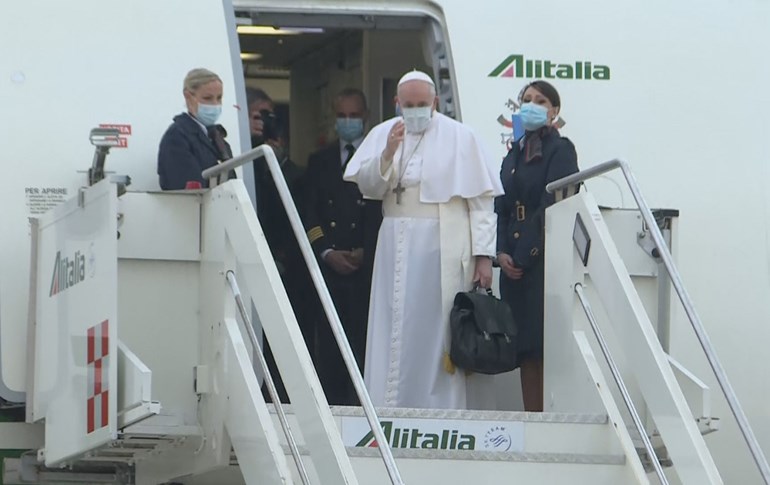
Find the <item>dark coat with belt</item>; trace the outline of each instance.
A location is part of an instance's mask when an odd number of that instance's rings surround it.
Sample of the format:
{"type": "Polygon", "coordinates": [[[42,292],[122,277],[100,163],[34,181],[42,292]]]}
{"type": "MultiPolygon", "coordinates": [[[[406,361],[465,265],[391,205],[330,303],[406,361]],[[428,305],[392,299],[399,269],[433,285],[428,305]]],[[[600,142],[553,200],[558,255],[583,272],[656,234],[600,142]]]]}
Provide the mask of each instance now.
{"type": "Polygon", "coordinates": [[[209,186],[208,180],[204,180],[201,175],[202,171],[232,157],[232,153],[230,147],[224,139],[227,134],[224,128],[220,125],[215,125],[207,128],[208,133],[204,132],[201,126],[188,113],[183,113],[176,116],[162,138],[159,149],[157,169],[160,185],[163,190],[177,190],[184,189],[188,181],[198,181],[204,188],[209,186]]]}
{"type": "Polygon", "coordinates": [[[554,196],[544,191],[547,184],[578,171],[577,156],[574,145],[566,138],[561,137],[555,129],[545,129],[541,132],[542,154],[525,163],[524,150],[524,140],[515,144],[503,161],[501,171],[501,179],[505,194],[495,199],[495,210],[498,216],[497,251],[511,255],[516,267],[524,269],[524,277],[519,280],[511,280],[501,271],[500,279],[501,297],[510,304],[519,328],[519,351],[522,356],[542,357],[544,304],[544,237],[545,209],[554,203],[554,196]]]}

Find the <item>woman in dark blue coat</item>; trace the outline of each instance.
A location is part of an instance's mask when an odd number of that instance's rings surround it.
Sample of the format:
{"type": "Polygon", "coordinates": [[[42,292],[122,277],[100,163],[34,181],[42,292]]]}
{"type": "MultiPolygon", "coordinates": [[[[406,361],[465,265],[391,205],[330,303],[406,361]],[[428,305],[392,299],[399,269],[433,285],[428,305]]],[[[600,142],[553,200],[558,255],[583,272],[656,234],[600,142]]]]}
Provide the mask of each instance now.
{"type": "Polygon", "coordinates": [[[560,111],[560,97],[555,88],[545,81],[534,81],[523,90],[519,100],[522,106],[520,114],[525,135],[515,143],[502,163],[501,178],[505,193],[495,200],[495,209],[498,215],[498,262],[501,268],[500,287],[502,299],[510,305],[519,328],[519,348],[522,389],[525,411],[543,411],[543,338],[544,304],[544,227],[546,207],[554,203],[554,196],[545,192],[546,184],[578,171],[576,150],[567,138],[561,137],[552,123],[560,111]]]}
{"type": "Polygon", "coordinates": [[[187,182],[199,182],[203,188],[209,186],[208,180],[204,180],[201,175],[202,171],[232,157],[231,149],[225,140],[226,132],[221,125],[216,124],[222,109],[223,84],[220,78],[214,73],[205,69],[194,69],[185,76],[183,92],[187,107],[187,112],[177,115],[161,140],[158,157],[158,168],[159,182],[162,189],[167,190],[185,189],[187,182]]]}

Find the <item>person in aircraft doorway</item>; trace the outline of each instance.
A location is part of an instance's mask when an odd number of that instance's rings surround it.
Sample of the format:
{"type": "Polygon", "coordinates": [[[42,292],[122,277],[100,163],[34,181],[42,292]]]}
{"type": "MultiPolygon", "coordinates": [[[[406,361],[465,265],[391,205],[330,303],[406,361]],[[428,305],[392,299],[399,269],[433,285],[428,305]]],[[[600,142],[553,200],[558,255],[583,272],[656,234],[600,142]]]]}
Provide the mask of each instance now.
{"type": "MultiPolygon", "coordinates": [[[[176,190],[185,189],[188,182],[199,183],[202,188],[209,187],[209,181],[202,178],[202,171],[232,157],[232,152],[229,145],[225,140],[227,133],[225,129],[217,123],[222,110],[223,84],[218,75],[206,69],[198,68],[187,73],[183,85],[183,93],[188,111],[174,117],[173,122],[162,137],[159,148],[157,170],[161,190],[176,190]]],[[[232,170],[227,176],[220,176],[220,181],[236,177],[232,170]]]]}
{"type": "Polygon", "coordinates": [[[403,113],[372,128],[347,166],[343,179],[355,182],[366,197],[382,200],[384,218],[378,236],[368,322],[365,375],[367,389],[375,406],[441,409],[496,409],[493,377],[465,372],[455,367],[449,356],[449,315],[457,292],[470,290],[475,282],[482,288],[491,288],[495,233],[494,197],[503,194],[498,174],[500,165],[487,155],[481,141],[469,127],[438,112],[439,101],[434,80],[426,73],[415,70],[405,73],[398,82],[395,100],[403,113]]]}
{"type": "Polygon", "coordinates": [[[545,208],[554,203],[554,196],[544,191],[547,184],[578,171],[576,149],[570,140],[560,135],[553,124],[561,109],[560,95],[552,85],[544,81],[534,81],[526,86],[519,96],[520,114],[525,134],[513,146],[503,161],[500,175],[505,193],[495,199],[495,210],[498,216],[497,249],[497,260],[501,269],[500,280],[501,298],[510,305],[519,329],[519,348],[522,392],[526,411],[543,411],[544,249],[545,208]]]}
{"type": "MultiPolygon", "coordinates": [[[[369,287],[371,276],[365,263],[365,217],[367,204],[355,183],[342,181],[345,167],[363,140],[368,112],[365,95],[358,89],[346,88],[336,96],[333,103],[336,117],[335,127],[339,139],[309,156],[306,175],[305,226],[309,240],[318,258],[328,287],[359,367],[362,371],[365,357],[366,333],[369,287]]],[[[359,402],[337,344],[323,312],[319,312],[316,368],[329,403],[339,405],[357,405],[359,402]]]]}
{"type": "MultiPolygon", "coordinates": [[[[253,162],[256,198],[257,202],[257,216],[279,272],[289,300],[311,356],[314,352],[314,316],[311,312],[315,309],[309,302],[314,290],[308,269],[305,263],[286,211],[264,157],[260,157],[253,162]]],[[[290,191],[295,204],[298,208],[302,207],[301,198],[304,191],[303,169],[289,158],[283,131],[275,114],[274,102],[264,90],[256,88],[246,88],[252,148],[266,143],[272,148],[281,167],[282,174],[290,191]]],[[[265,348],[265,355],[271,374],[274,378],[281,402],[289,402],[289,397],[278,372],[274,356],[267,341],[265,348]]],[[[263,396],[269,401],[267,390],[263,388],[263,396]]]]}

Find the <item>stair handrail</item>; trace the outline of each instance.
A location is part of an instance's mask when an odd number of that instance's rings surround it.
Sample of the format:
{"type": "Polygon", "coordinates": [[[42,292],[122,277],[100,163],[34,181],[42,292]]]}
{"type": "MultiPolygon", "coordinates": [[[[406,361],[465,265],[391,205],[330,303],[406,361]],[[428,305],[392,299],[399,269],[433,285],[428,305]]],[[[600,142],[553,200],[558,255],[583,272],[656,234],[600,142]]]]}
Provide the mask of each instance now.
{"type": "Polygon", "coordinates": [[[566,191],[590,179],[616,169],[620,169],[640,211],[643,221],[649,229],[653,241],[679,299],[731,410],[761,475],[766,485],[770,485],[770,466],[749,423],[742,407],[721,363],[717,357],[716,352],[688,293],[668,247],[655,219],[627,162],[617,159],[613,159],[547,184],[546,192],[554,194],[558,191],[566,191]]]}
{"type": "Polygon", "coordinates": [[[267,389],[277,414],[282,429],[303,485],[310,485],[311,483],[297,444],[285,413],[273,378],[271,374],[265,357],[248,313],[244,304],[240,290],[233,270],[228,270],[226,274],[226,278],[234,298],[238,310],[245,326],[255,355],[264,376],[267,389]]]}
{"type": "Polygon", "coordinates": [[[642,440],[645,449],[652,463],[661,485],[669,485],[669,482],[663,470],[657,455],[627,388],[624,380],[614,359],[598,324],[589,302],[586,296],[581,283],[576,283],[574,287],[574,291],[577,295],[607,364],[610,370],[612,376],[620,392],[627,409],[631,416],[634,425],[642,440]]]}
{"type": "Polygon", "coordinates": [[[316,289],[338,346],[369,425],[378,444],[378,448],[392,485],[405,485],[394,459],[390,444],[382,428],[355,358],[318,263],[306,234],[305,230],[273,149],[268,144],[263,144],[231,159],[202,171],[202,178],[214,184],[218,176],[263,156],[267,163],[276,187],[316,289]]]}

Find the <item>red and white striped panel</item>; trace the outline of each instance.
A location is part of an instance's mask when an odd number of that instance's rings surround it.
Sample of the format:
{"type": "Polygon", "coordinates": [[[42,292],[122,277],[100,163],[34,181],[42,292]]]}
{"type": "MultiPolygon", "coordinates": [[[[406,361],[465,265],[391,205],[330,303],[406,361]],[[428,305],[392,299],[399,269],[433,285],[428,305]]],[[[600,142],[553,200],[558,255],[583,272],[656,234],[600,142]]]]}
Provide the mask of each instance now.
{"type": "Polygon", "coordinates": [[[87,399],[87,433],[91,433],[108,425],[109,382],[108,378],[109,360],[109,322],[106,320],[88,329],[87,334],[87,371],[88,375],[87,388],[88,392],[87,399]]]}

